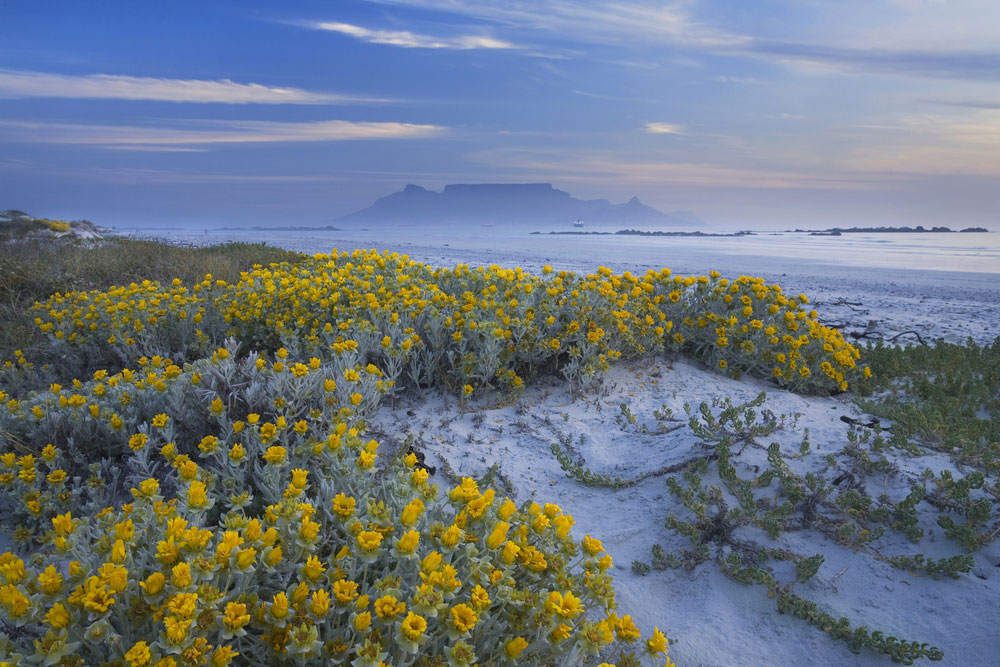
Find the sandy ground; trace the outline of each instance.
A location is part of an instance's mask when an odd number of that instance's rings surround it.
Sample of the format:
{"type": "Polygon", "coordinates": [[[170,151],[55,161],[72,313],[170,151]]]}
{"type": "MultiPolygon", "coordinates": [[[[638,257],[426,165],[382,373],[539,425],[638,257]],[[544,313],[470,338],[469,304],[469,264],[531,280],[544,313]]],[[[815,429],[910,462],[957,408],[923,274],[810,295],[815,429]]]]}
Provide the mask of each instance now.
{"type": "MultiPolygon", "coordinates": [[[[891,665],[890,659],[869,653],[854,656],[845,646],[802,621],[779,613],[763,587],[744,586],[727,579],[711,561],[692,570],[664,570],[640,576],[631,571],[632,560],[650,561],[650,547],[657,542],[668,550],[688,545],[663,527],[668,514],[690,516],[666,488],[664,476],[654,476],[624,490],[588,487],[566,476],[550,450],[551,443],[570,436],[576,453],[593,472],[627,479],[702,455],[706,451],[687,426],[666,434],[643,435],[616,422],[622,402],[652,431],[657,424],[652,412],[666,406],[686,421],[685,401],[694,407],[720,396],[744,403],[763,390],[769,394],[763,407],[790,419],[784,428],[760,440],[762,447],[778,441],[787,455],[796,452],[807,427],[814,452],[794,462],[796,472],[824,469],[824,456],[844,448],[848,427],[839,417],[861,415],[846,395],[832,398],[800,397],[755,380],[734,381],[682,359],[615,365],[600,389],[576,399],[560,386],[535,386],[515,405],[493,405],[489,398],[461,409],[453,397],[433,395],[381,410],[375,425],[386,445],[398,445],[411,433],[438,471],[434,479],[445,488],[454,484],[442,471],[450,468],[456,475],[480,477],[495,463],[520,501],[554,502],[574,516],[577,537],[589,534],[602,540],[614,559],[615,584],[622,613],[629,613],[647,633],[655,624],[677,641],[672,658],[681,666],[780,665],[891,665]]],[[[1000,613],[1000,554],[996,544],[976,556],[977,572],[956,580],[914,576],[860,552],[851,551],[811,529],[788,532],[773,544],[757,529],[745,528],[738,537],[792,550],[807,556],[822,552],[826,558],[817,576],[795,590],[837,618],[847,615],[853,623],[942,648],[947,665],[996,665],[1000,656],[1000,640],[995,633],[1000,613]]],[[[885,492],[898,501],[922,469],[950,467],[944,456],[899,457],[900,474],[868,480],[867,491],[874,498],[885,492]]],[[[919,547],[894,534],[878,543],[884,553],[912,555],[921,552],[938,558],[962,552],[924,515],[929,535],[919,547]]],[[[737,467],[767,464],[765,451],[751,446],[738,459],[737,467]]]]}

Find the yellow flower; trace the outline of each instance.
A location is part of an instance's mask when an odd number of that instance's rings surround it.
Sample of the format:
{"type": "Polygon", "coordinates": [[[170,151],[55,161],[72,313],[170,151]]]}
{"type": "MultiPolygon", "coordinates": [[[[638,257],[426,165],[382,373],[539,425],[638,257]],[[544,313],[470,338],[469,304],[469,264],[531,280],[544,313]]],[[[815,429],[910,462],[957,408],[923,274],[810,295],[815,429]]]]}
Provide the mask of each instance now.
{"type": "Polygon", "coordinates": [[[370,554],[376,552],[381,544],[383,537],[381,533],[374,531],[361,531],[356,538],[357,545],[364,551],[370,554]]]}
{"type": "Polygon", "coordinates": [[[38,577],[38,582],[43,592],[48,595],[54,595],[59,592],[63,581],[63,577],[56,569],[53,565],[49,565],[38,577]]]}
{"type": "Polygon", "coordinates": [[[528,645],[528,641],[523,637],[518,636],[508,641],[505,645],[505,652],[508,657],[513,658],[518,658],[528,645]]]}
{"type": "Polygon", "coordinates": [[[646,641],[646,649],[650,656],[654,656],[660,653],[666,653],[668,649],[668,643],[666,638],[659,628],[654,628],[652,637],[646,641]]]}
{"type": "Polygon", "coordinates": [[[370,627],[372,619],[371,613],[366,611],[356,615],[353,623],[354,627],[357,631],[364,632],[370,627]]]}
{"type": "Polygon", "coordinates": [[[292,479],[291,484],[296,487],[303,488],[306,486],[307,482],[308,471],[303,469],[292,469],[292,479]]]}
{"type": "Polygon", "coordinates": [[[148,436],[141,433],[133,434],[129,439],[128,444],[132,451],[140,451],[146,444],[148,440],[148,436]]]}
{"type": "Polygon", "coordinates": [[[224,625],[232,631],[237,631],[249,623],[251,618],[247,612],[247,608],[246,604],[237,602],[228,602],[226,606],[222,619],[224,625]]]}
{"type": "Polygon", "coordinates": [[[257,552],[255,548],[249,547],[239,549],[236,555],[236,567],[240,570],[245,570],[251,567],[255,560],[257,552]]]}
{"type": "Polygon", "coordinates": [[[393,595],[387,594],[376,600],[374,604],[374,609],[377,616],[381,619],[392,619],[397,615],[406,611],[406,604],[396,599],[393,595]]]}
{"type": "Polygon", "coordinates": [[[478,619],[474,610],[463,602],[451,608],[450,613],[451,623],[457,631],[463,633],[468,631],[475,627],[478,619]]]}
{"type": "Polygon", "coordinates": [[[629,615],[625,615],[618,619],[615,628],[616,633],[619,640],[625,642],[630,642],[640,638],[640,632],[629,615]]]}
{"type": "Polygon", "coordinates": [[[71,622],[71,616],[63,604],[56,602],[53,606],[47,613],[45,618],[46,622],[56,630],[64,628],[71,622]]]}
{"type": "Polygon", "coordinates": [[[84,594],[83,599],[84,606],[87,610],[101,614],[105,612],[115,603],[115,599],[110,593],[106,584],[102,583],[97,576],[91,576],[83,585],[84,594]]]}
{"type": "Polygon", "coordinates": [[[207,435],[202,438],[198,445],[199,448],[203,453],[210,454],[216,450],[219,442],[217,437],[213,435],[207,435]]]}
{"type": "Polygon", "coordinates": [[[273,617],[280,620],[285,618],[288,613],[288,601],[287,596],[283,591],[274,595],[272,599],[272,603],[270,608],[270,612],[273,617]]]}
{"type": "Polygon", "coordinates": [[[110,556],[112,561],[117,563],[122,561],[126,558],[127,554],[123,540],[118,539],[113,544],[110,556]]]}
{"type": "Polygon", "coordinates": [[[212,667],[226,667],[234,657],[241,655],[229,645],[217,647],[213,653],[211,659],[211,663],[212,667]]]}
{"type": "Polygon", "coordinates": [[[306,542],[312,542],[317,538],[320,527],[319,523],[312,521],[304,516],[299,529],[299,537],[306,542]]]}
{"type": "Polygon", "coordinates": [[[516,510],[516,505],[509,498],[505,498],[498,511],[498,515],[502,521],[507,521],[516,510]]]}
{"type": "Polygon", "coordinates": [[[470,595],[470,601],[473,607],[481,611],[489,607],[491,600],[487,591],[479,585],[476,585],[470,595]]]}
{"type": "Polygon", "coordinates": [[[578,616],[583,610],[582,601],[571,592],[573,591],[568,591],[563,595],[556,591],[549,592],[547,600],[547,611],[554,613],[563,618],[569,619],[578,616]]]}
{"type": "Polygon", "coordinates": [[[302,571],[303,576],[309,581],[315,581],[325,572],[326,568],[316,556],[310,555],[303,566],[302,571]]]}
{"type": "Polygon", "coordinates": [[[143,588],[147,595],[154,596],[159,594],[163,589],[165,582],[165,577],[163,573],[159,572],[153,572],[144,582],[140,582],[140,586],[143,588]]]}
{"type": "Polygon", "coordinates": [[[278,565],[283,559],[282,547],[279,544],[269,549],[264,557],[265,563],[272,567],[278,565]]]}
{"type": "Polygon", "coordinates": [[[334,596],[338,604],[345,605],[351,603],[358,595],[358,584],[350,580],[340,580],[333,583],[333,588],[334,596]]]}
{"type": "Polygon", "coordinates": [[[405,533],[397,540],[396,544],[398,551],[406,555],[414,553],[419,543],[420,537],[420,532],[411,529],[405,533]]]}
{"type": "Polygon", "coordinates": [[[198,509],[208,506],[208,501],[205,484],[196,480],[191,482],[188,488],[188,506],[193,509],[198,509]]]}
{"type": "Polygon", "coordinates": [[[502,521],[497,523],[491,533],[487,538],[486,543],[487,547],[491,549],[495,549],[501,546],[506,540],[507,534],[511,525],[504,521],[502,521]]]}
{"type": "Polygon", "coordinates": [[[401,633],[408,639],[415,642],[420,640],[427,628],[426,620],[422,616],[415,614],[411,610],[402,622],[400,626],[401,633]]]}
{"type": "Polygon", "coordinates": [[[180,593],[171,597],[168,603],[167,607],[171,615],[177,616],[183,618],[189,618],[193,617],[197,609],[198,593],[180,593]]]}
{"type": "Polygon", "coordinates": [[[560,624],[554,628],[549,634],[550,639],[555,643],[559,643],[569,637],[572,631],[571,627],[565,624],[560,624]]]}
{"type": "Polygon", "coordinates": [[[286,457],[286,450],[284,447],[275,445],[268,448],[263,456],[263,457],[268,463],[275,464],[283,462],[286,457]]]}
{"type": "Polygon", "coordinates": [[[310,611],[317,616],[322,616],[326,614],[330,606],[330,597],[328,592],[324,589],[318,589],[312,593],[310,604],[310,611]]]}
{"type": "Polygon", "coordinates": [[[125,658],[128,662],[130,667],[146,667],[151,662],[151,654],[148,646],[145,641],[139,641],[125,654],[125,658]]]}
{"type": "Polygon", "coordinates": [[[424,503],[418,498],[413,498],[403,509],[400,516],[400,522],[408,526],[413,525],[424,510],[424,503]]]}
{"type": "Polygon", "coordinates": [[[239,443],[235,443],[231,448],[228,453],[229,459],[234,462],[238,462],[244,459],[246,453],[244,447],[239,443]]]}
{"type": "Polygon", "coordinates": [[[166,631],[167,639],[172,643],[179,644],[185,641],[187,637],[189,629],[192,623],[192,619],[180,619],[169,616],[163,619],[166,631]]]}
{"type": "Polygon", "coordinates": [[[463,534],[462,529],[456,525],[450,525],[441,535],[441,542],[443,546],[450,549],[455,547],[461,539],[463,534]]]}
{"type": "Polygon", "coordinates": [[[366,451],[361,451],[358,456],[357,463],[360,468],[365,469],[370,469],[374,466],[375,458],[376,458],[374,453],[366,451]]]}
{"type": "Polygon", "coordinates": [[[185,588],[192,583],[192,578],[190,570],[190,565],[186,562],[181,562],[174,566],[171,571],[171,576],[172,584],[177,588],[185,588]]]}
{"type": "Polygon", "coordinates": [[[363,396],[359,393],[356,392],[351,394],[350,398],[350,402],[352,406],[357,406],[363,401],[363,396]]]}
{"type": "Polygon", "coordinates": [[[348,518],[355,512],[356,502],[353,497],[346,496],[342,493],[338,493],[331,502],[333,511],[343,518],[348,518]]]}

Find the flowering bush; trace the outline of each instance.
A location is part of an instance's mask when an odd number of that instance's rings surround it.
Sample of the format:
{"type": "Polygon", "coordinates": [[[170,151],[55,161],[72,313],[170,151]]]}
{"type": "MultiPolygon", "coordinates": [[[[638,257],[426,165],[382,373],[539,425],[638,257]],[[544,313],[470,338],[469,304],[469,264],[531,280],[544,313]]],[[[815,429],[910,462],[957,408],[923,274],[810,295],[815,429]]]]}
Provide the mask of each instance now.
{"type": "MultiPolygon", "coordinates": [[[[295,360],[282,348],[270,360],[252,353],[238,359],[234,343],[182,369],[159,357],[141,360],[141,372],[97,373],[92,380],[6,400],[0,413],[5,448],[0,455],[0,496],[10,511],[3,519],[25,546],[36,548],[30,557],[0,554],[0,617],[11,636],[0,641],[0,658],[10,664],[226,665],[233,661],[253,664],[472,665],[579,663],[617,653],[620,665],[639,664],[629,650],[641,637],[630,616],[617,614],[609,570],[611,558],[597,539],[570,537],[573,519],[554,505],[515,504],[468,479],[442,496],[412,455],[395,457],[382,468],[375,466],[378,441],[363,439],[363,428],[388,384],[376,367],[360,367],[355,346],[345,345],[330,361],[295,360]]],[[[667,641],[657,629],[638,650],[663,659],[667,641]]]]}
{"type": "Polygon", "coordinates": [[[805,295],[788,298],[779,287],[744,275],[732,281],[713,271],[707,276],[674,276],[669,269],[617,275],[606,268],[584,275],[544,268],[541,276],[502,267],[437,269],[398,254],[356,250],[252,269],[233,285],[207,277],[189,289],[177,281],[167,289],[152,281],[102,292],[59,294],[35,306],[36,322],[66,359],[115,360],[128,366],[141,356],[164,355],[181,361],[193,359],[232,335],[253,349],[274,350],[283,346],[297,355],[325,359],[345,341],[355,341],[361,363],[373,363],[383,370],[397,391],[409,386],[441,384],[457,391],[487,387],[517,391],[536,374],[558,372],[571,381],[581,381],[607,368],[608,360],[663,351],[683,351],[722,371],[767,377],[797,392],[843,391],[863,371],[856,366],[860,354],[839,333],[820,324],[805,295]]]}
{"type": "Polygon", "coordinates": [[[619,666],[640,664],[634,652],[663,660],[668,641],[657,629],[644,643],[630,616],[617,614],[608,556],[598,539],[571,537],[573,519],[554,504],[513,503],[469,479],[441,495],[411,454],[376,465],[377,441],[363,436],[383,394],[437,384],[466,396],[485,389],[516,392],[537,375],[558,373],[574,384],[588,380],[618,357],[681,351],[720,371],[765,376],[796,391],[843,391],[859,375],[858,352],[836,332],[819,324],[804,295],[792,298],[758,278],[676,277],[667,269],[638,276],[602,268],[586,276],[544,268],[540,276],[496,267],[436,269],[394,253],[335,252],[297,262],[256,266],[233,284],[207,276],[197,284],[145,282],[107,290],[58,294],[33,307],[36,327],[48,337],[47,366],[37,366],[19,353],[0,370],[0,522],[25,555],[0,554],[1,664],[227,665],[234,659],[255,664],[437,665],[581,664],[614,658],[619,666]]]}

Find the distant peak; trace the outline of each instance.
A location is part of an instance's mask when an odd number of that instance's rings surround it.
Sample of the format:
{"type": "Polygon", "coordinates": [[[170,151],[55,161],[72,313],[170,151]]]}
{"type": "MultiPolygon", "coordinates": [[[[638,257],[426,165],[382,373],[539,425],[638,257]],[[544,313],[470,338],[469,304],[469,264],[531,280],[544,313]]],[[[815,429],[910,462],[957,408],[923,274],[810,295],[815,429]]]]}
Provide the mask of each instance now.
{"type": "Polygon", "coordinates": [[[426,189],[420,186],[413,184],[408,184],[404,187],[403,192],[409,193],[422,192],[426,192],[426,189]]]}

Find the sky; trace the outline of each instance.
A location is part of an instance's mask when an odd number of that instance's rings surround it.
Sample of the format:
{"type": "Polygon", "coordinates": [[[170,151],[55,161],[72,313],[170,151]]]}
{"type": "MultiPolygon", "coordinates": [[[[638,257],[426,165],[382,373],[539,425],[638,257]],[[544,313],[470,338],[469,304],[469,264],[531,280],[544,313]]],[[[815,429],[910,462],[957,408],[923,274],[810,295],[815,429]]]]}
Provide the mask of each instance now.
{"type": "Polygon", "coordinates": [[[692,210],[711,224],[727,227],[781,228],[799,226],[893,224],[1000,225],[1000,3],[995,0],[610,0],[332,0],[325,2],[78,2],[0,0],[0,209],[17,208],[33,214],[138,228],[162,225],[326,224],[410,183],[438,190],[446,184],[547,182],[580,198],[639,199],[662,210],[692,210]]]}

